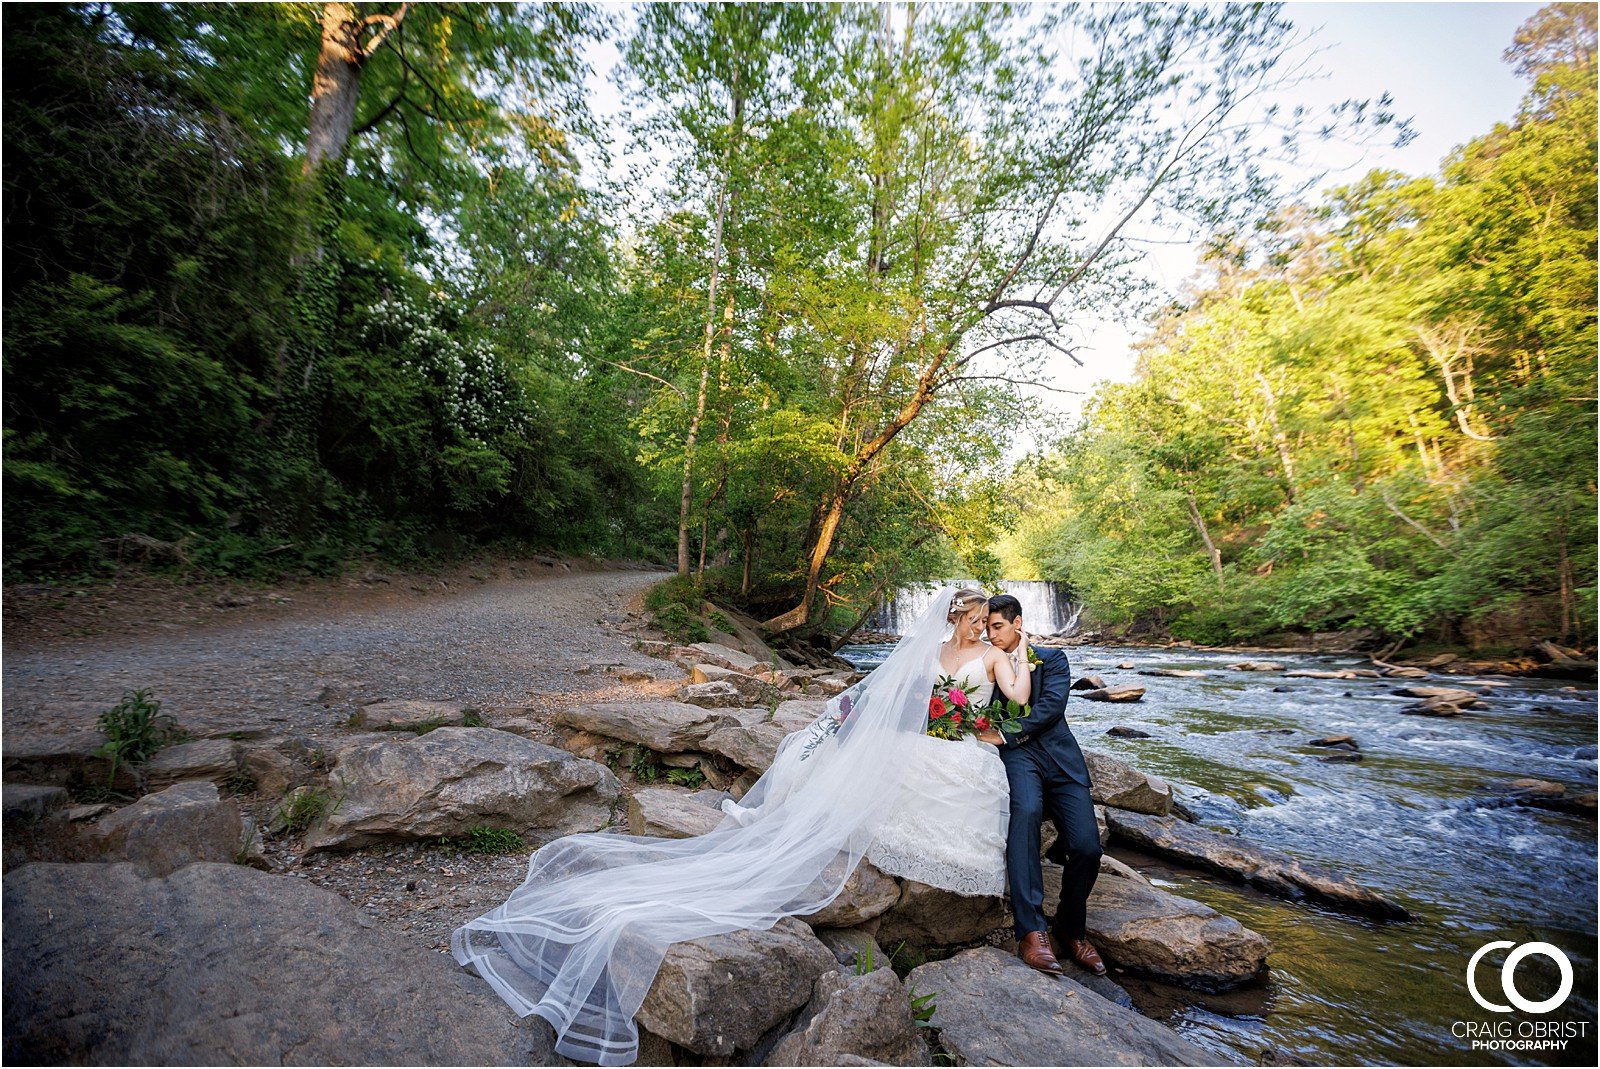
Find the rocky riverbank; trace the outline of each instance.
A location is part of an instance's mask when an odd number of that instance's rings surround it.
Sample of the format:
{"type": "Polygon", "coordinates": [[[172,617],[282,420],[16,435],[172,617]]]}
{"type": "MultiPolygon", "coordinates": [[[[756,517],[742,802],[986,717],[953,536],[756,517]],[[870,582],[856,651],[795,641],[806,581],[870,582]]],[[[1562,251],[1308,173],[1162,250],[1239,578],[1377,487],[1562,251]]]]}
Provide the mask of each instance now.
{"type": "MultiPolygon", "coordinates": [[[[573,831],[615,828],[667,837],[697,834],[716,824],[720,799],[741,796],[790,732],[854,677],[836,666],[796,664],[737,631],[691,646],[666,641],[630,610],[657,574],[576,571],[541,564],[538,570],[385,606],[189,628],[177,633],[7,650],[5,730],[5,1056],[14,1060],[553,1064],[548,1029],[536,1018],[522,1022],[441,952],[453,927],[499,902],[521,879],[528,849],[573,831]],[[187,737],[134,768],[109,768],[94,721],[126,686],[153,679],[187,737]]],[[[1233,1060],[1136,1013],[1117,977],[1149,977],[1210,991],[1258,983],[1270,965],[1270,941],[1219,911],[1156,886],[1108,853],[1090,905],[1090,932],[1113,974],[1048,981],[1011,958],[1004,900],[970,901],[861,866],[837,901],[815,916],[675,947],[640,1013],[646,1064],[927,1064],[941,1052],[957,1064],[1221,1064],[1233,1060]]],[[[1105,754],[1090,752],[1102,840],[1207,865],[1218,877],[1372,916],[1401,918],[1405,911],[1338,876],[1189,824],[1169,785],[1105,754]]]]}

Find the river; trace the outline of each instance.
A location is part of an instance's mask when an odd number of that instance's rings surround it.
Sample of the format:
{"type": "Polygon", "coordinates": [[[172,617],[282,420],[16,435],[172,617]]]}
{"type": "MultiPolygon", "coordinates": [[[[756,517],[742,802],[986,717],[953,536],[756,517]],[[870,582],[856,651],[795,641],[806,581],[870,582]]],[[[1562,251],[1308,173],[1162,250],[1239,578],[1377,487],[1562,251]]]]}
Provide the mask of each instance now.
{"type": "MultiPolygon", "coordinates": [[[[1167,1021],[1195,1042],[1256,1064],[1263,1048],[1314,1064],[1596,1065],[1596,826],[1593,818],[1494,804],[1507,781],[1523,776],[1559,781],[1572,793],[1596,790],[1596,694],[1558,681],[1440,676],[1426,682],[1450,686],[1502,681],[1486,709],[1448,720],[1404,715],[1395,680],[1317,680],[1229,670],[1225,664],[1269,655],[1081,645],[1067,650],[1075,672],[1148,688],[1141,704],[1069,703],[1069,720],[1081,742],[1169,781],[1202,824],[1328,867],[1407,906],[1419,919],[1402,923],[1373,921],[1282,899],[1113,847],[1160,886],[1206,903],[1273,940],[1267,980],[1217,997],[1121,976],[1142,1012],[1167,1021]],[[1472,952],[1490,940],[1546,941],[1562,949],[1575,969],[1573,995],[1546,1020],[1588,1022],[1585,1036],[1558,1053],[1475,1050],[1451,1033],[1454,1023],[1498,1018],[1471,1001],[1464,979],[1472,952]],[[1309,739],[1333,733],[1354,735],[1365,758],[1359,763],[1324,763],[1309,739]],[[1202,669],[1205,679],[1138,675],[1153,668],[1202,669]],[[1119,724],[1148,731],[1148,739],[1117,738],[1104,733],[1119,724]]],[[[1543,1000],[1557,988],[1556,966],[1534,954],[1516,972],[1523,998],[1543,1000]]],[[[1289,669],[1364,666],[1356,657],[1271,654],[1289,669]]],[[[1491,954],[1478,969],[1478,988],[1491,1001],[1499,1001],[1502,950],[1491,954]]],[[[839,653],[864,669],[881,662],[890,646],[847,646],[839,653]]]]}

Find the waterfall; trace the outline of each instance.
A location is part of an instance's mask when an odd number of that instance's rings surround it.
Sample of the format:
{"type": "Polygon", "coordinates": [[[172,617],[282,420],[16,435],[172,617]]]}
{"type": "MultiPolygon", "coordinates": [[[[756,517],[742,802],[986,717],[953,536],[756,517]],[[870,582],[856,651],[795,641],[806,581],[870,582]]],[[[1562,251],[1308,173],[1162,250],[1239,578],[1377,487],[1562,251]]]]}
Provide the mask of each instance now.
{"type": "MultiPolygon", "coordinates": [[[[1072,601],[1067,584],[1057,582],[1022,580],[1002,580],[998,589],[1017,598],[1022,606],[1024,626],[1032,633],[1043,636],[1067,633],[1075,627],[1082,606],[1072,601]]],[[[926,610],[935,591],[943,586],[965,582],[961,580],[942,580],[936,582],[902,588],[882,603],[866,626],[870,630],[898,634],[926,610]]]]}

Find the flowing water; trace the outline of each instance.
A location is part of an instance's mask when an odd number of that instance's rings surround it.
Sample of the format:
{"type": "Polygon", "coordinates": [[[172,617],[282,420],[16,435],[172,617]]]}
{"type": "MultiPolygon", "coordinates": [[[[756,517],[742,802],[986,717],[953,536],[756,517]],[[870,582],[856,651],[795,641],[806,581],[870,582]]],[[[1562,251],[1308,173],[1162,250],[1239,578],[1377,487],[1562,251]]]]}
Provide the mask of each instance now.
{"type": "MultiPolygon", "coordinates": [[[[1023,619],[1029,631],[1038,635],[1047,636],[1069,632],[1076,623],[1080,606],[1073,602],[1067,584],[1048,581],[1006,580],[998,584],[998,590],[1016,597],[1022,605],[1023,619]]],[[[866,626],[868,630],[902,635],[904,626],[922,615],[936,591],[942,587],[971,581],[941,580],[926,584],[901,588],[892,598],[884,601],[866,626]]]]}
{"type": "MultiPolygon", "coordinates": [[[[1304,679],[1226,669],[1226,664],[1270,655],[1081,645],[1067,650],[1074,672],[1148,688],[1140,704],[1069,703],[1068,718],[1081,742],[1167,780],[1203,824],[1326,866],[1408,907],[1416,921],[1378,922],[1268,896],[1158,859],[1131,857],[1160,886],[1211,905],[1273,941],[1266,981],[1216,997],[1122,977],[1143,1012],[1166,1019],[1196,1042],[1256,1063],[1264,1049],[1317,1064],[1595,1065],[1596,1061],[1596,825],[1592,818],[1502,804],[1506,782],[1523,776],[1558,781],[1574,794],[1596,788],[1596,694],[1558,681],[1440,675],[1426,681],[1304,679]],[[1495,1014],[1475,1004],[1466,990],[1466,963],[1478,948],[1490,940],[1545,941],[1563,950],[1576,978],[1568,1001],[1545,1015],[1495,1014]],[[1585,1033],[1562,1052],[1478,1050],[1451,1032],[1458,1022],[1586,1022],[1585,1033]],[[1448,720],[1402,715],[1411,700],[1391,693],[1405,682],[1468,687],[1499,681],[1488,708],[1448,720]],[[1365,754],[1361,763],[1324,763],[1309,740],[1327,734],[1352,734],[1365,754]],[[1140,676],[1153,668],[1201,669],[1205,678],[1140,676]],[[1104,733],[1117,724],[1147,730],[1152,738],[1124,740],[1104,733]]],[[[1558,988],[1556,965],[1535,954],[1517,968],[1518,989],[1525,999],[1544,1000],[1558,988]]],[[[1364,666],[1354,657],[1271,654],[1289,669],[1364,666]]],[[[1490,1001],[1501,1002],[1500,950],[1491,952],[1477,970],[1479,991],[1490,1001]]],[[[839,652],[865,669],[881,662],[889,646],[852,646],[839,652]]]]}

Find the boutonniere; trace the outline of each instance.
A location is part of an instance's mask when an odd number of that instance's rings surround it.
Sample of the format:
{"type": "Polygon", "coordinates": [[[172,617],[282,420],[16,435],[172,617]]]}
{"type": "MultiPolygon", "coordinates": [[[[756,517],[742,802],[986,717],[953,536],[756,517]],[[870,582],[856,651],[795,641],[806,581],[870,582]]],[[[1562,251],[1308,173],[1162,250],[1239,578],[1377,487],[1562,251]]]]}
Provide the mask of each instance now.
{"type": "Polygon", "coordinates": [[[1027,666],[1030,673],[1043,663],[1041,659],[1030,645],[1027,650],[1027,666]]]}

